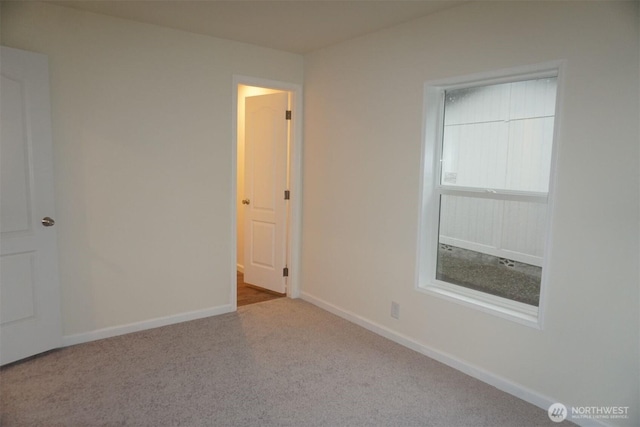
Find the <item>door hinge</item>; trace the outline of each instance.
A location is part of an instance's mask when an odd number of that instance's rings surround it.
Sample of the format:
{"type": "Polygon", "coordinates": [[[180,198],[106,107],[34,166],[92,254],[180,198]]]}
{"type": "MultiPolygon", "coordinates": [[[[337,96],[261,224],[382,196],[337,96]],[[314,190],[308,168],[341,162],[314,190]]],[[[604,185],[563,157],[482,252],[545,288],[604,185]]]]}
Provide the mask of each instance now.
{"type": "Polygon", "coordinates": [[[283,270],[283,277],[288,277],[289,275],[289,271],[288,267],[284,267],[283,270]]]}
{"type": "Polygon", "coordinates": [[[290,200],[290,192],[289,190],[285,190],[284,193],[284,200],[290,200]]]}
{"type": "Polygon", "coordinates": [[[286,114],[285,116],[286,120],[291,120],[292,118],[292,111],[290,110],[286,110],[286,114]]]}

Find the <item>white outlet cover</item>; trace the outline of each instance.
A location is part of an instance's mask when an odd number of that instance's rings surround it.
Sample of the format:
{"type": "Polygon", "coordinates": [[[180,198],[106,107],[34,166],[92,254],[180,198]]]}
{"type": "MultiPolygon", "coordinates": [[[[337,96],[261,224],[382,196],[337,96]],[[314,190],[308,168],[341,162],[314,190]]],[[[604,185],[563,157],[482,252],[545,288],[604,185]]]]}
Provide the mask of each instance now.
{"type": "Polygon", "coordinates": [[[391,305],[391,317],[396,318],[394,319],[399,319],[400,312],[400,308],[398,303],[396,302],[392,302],[391,305]]]}

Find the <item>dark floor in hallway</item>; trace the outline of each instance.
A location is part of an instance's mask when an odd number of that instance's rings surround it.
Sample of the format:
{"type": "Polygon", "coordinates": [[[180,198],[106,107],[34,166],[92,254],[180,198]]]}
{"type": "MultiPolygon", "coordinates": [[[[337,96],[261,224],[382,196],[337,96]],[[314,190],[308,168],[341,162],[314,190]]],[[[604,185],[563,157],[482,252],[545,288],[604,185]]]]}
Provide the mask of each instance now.
{"type": "Polygon", "coordinates": [[[244,277],[243,273],[239,272],[237,274],[237,305],[238,307],[242,306],[284,297],[285,295],[270,291],[244,282],[244,277]]]}

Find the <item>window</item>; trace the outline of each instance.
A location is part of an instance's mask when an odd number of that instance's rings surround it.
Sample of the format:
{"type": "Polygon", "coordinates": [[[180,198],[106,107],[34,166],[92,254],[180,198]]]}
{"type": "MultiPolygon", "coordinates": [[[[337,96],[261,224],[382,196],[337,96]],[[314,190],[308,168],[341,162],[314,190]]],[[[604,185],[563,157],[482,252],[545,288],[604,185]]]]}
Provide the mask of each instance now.
{"type": "Polygon", "coordinates": [[[460,79],[442,84],[426,84],[425,153],[423,175],[423,199],[418,284],[419,288],[517,320],[538,325],[538,317],[548,230],[550,179],[552,174],[558,67],[480,80],[460,79]]]}

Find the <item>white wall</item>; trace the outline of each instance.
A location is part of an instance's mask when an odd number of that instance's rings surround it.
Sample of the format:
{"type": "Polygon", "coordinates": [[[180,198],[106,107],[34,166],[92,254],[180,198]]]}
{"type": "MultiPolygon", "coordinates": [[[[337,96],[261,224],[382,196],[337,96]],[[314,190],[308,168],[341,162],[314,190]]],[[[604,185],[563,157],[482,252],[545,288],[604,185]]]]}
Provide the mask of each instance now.
{"type": "Polygon", "coordinates": [[[639,43],[637,2],[475,2],[309,54],[305,58],[305,138],[302,296],[406,339],[534,395],[572,405],[614,405],[631,407],[630,420],[610,420],[615,425],[640,425],[639,389],[638,246],[639,205],[638,64],[639,43]],[[566,58],[565,98],[560,113],[559,153],[548,299],[543,330],[527,327],[415,290],[415,283],[423,90],[424,81],[550,61],[566,58]],[[391,300],[400,303],[400,321],[390,318],[391,300]]]}
{"type": "Polygon", "coordinates": [[[57,214],[64,332],[67,336],[201,310],[230,308],[230,290],[235,276],[231,211],[237,195],[232,193],[232,99],[234,74],[298,83],[302,81],[302,56],[78,11],[54,5],[28,2],[2,3],[2,44],[49,55],[55,159],[57,214]]]}

